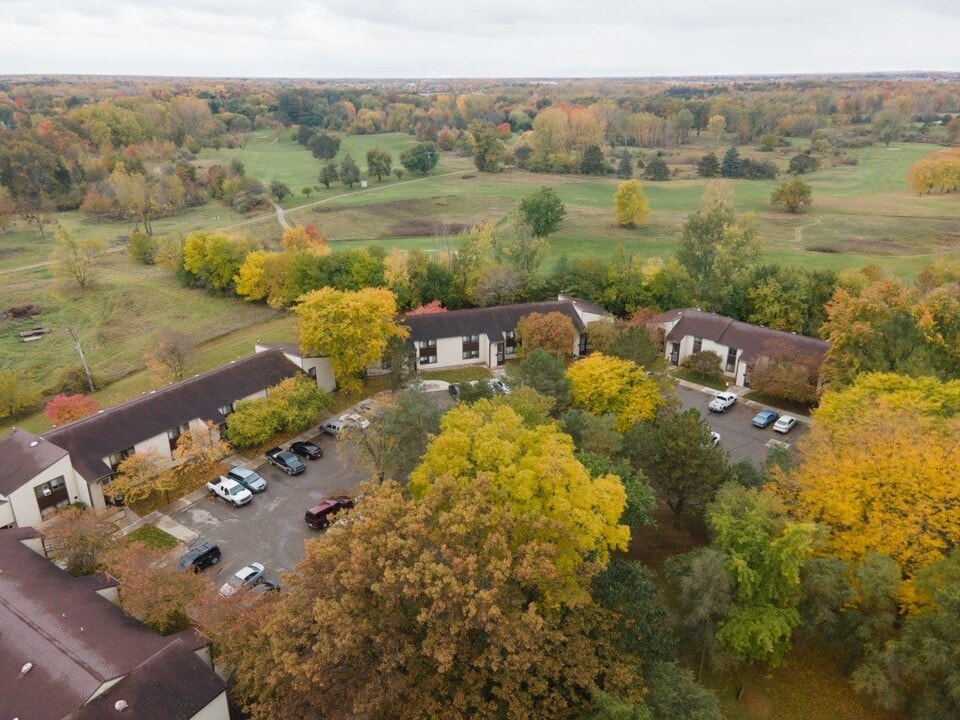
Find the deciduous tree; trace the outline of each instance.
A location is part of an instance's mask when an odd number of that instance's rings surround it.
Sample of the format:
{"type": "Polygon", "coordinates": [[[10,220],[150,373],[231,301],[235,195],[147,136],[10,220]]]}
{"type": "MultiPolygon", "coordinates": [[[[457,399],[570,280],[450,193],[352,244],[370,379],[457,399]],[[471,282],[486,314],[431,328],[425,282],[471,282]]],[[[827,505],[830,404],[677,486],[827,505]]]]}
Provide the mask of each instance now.
{"type": "Polygon", "coordinates": [[[533,237],[538,238],[545,238],[554,233],[559,229],[566,214],[565,206],[555,191],[551,188],[544,186],[524,196],[521,200],[518,207],[518,215],[521,222],[528,226],[533,237]]]}
{"type": "Polygon", "coordinates": [[[78,240],[68,231],[64,228],[58,228],[55,234],[55,246],[51,254],[52,269],[55,276],[66,281],[74,282],[82,289],[89,287],[97,278],[98,259],[103,254],[103,246],[95,239],[78,240]]]}
{"type": "Polygon", "coordinates": [[[344,156],[339,165],[339,178],[342,183],[352,189],[353,185],[360,181],[360,170],[356,163],[350,154],[344,156]]]}
{"type": "Polygon", "coordinates": [[[184,379],[187,367],[191,360],[196,347],[196,342],[190,335],[174,330],[166,330],[161,332],[146,355],[146,362],[151,371],[156,386],[164,386],[184,379]]]}
{"type": "Polygon", "coordinates": [[[323,165],[318,176],[319,182],[329,189],[330,184],[339,180],[339,173],[336,164],[332,162],[329,162],[323,165]]]}
{"type": "Polygon", "coordinates": [[[328,287],[305,293],[294,308],[300,322],[300,346],[306,352],[329,357],[338,383],[342,389],[354,389],[360,387],[362,373],[371,365],[381,360],[390,337],[405,337],[407,331],[393,320],[397,310],[395,296],[388,290],[377,288],[367,288],[356,292],[335,290],[328,287]]]}
{"type": "Polygon", "coordinates": [[[390,152],[384,148],[378,146],[367,151],[366,156],[367,167],[369,175],[377,177],[378,182],[382,181],[383,176],[389,176],[391,173],[393,160],[390,152]]]}
{"type": "Polygon", "coordinates": [[[650,209],[649,201],[644,192],[640,181],[635,179],[620,183],[614,195],[614,207],[617,223],[622,227],[636,227],[645,223],[649,215],[650,209]]]}
{"type": "Polygon", "coordinates": [[[81,506],[71,505],[58,511],[52,520],[44,526],[43,533],[44,545],[51,560],[64,564],[65,569],[73,576],[89,575],[100,571],[113,544],[112,537],[118,530],[115,523],[108,521],[105,513],[81,506]]]}
{"type": "Polygon", "coordinates": [[[549,519],[553,529],[541,528],[540,541],[554,546],[556,574],[553,588],[544,589],[543,601],[547,607],[581,603],[587,599],[580,570],[587,561],[605,563],[612,550],[624,548],[629,537],[628,527],[618,524],[625,506],[625,493],[619,478],[609,475],[594,478],[575,457],[572,440],[553,425],[527,426],[520,415],[501,402],[482,399],[470,405],[461,404],[443,415],[440,433],[430,442],[421,464],[410,475],[410,490],[415,498],[427,497],[441,478],[450,477],[463,484],[470,484],[478,475],[488,475],[498,503],[504,503],[520,516],[549,519]]]}
{"type": "Polygon", "coordinates": [[[100,409],[100,405],[95,398],[81,394],[58,394],[45,405],[44,414],[52,426],[62,425],[95,413],[100,409]]]}
{"type": "Polygon", "coordinates": [[[812,191],[810,185],[795,177],[794,179],[780,185],[771,195],[771,204],[775,206],[783,204],[789,212],[794,213],[799,212],[801,208],[812,203],[812,191]]]}
{"type": "Polygon", "coordinates": [[[403,151],[400,156],[401,165],[409,172],[423,175],[427,175],[436,166],[439,161],[439,152],[436,146],[433,142],[421,142],[413,147],[403,151]]]}
{"type": "Polygon", "coordinates": [[[617,429],[624,432],[635,423],[652,419],[658,409],[664,402],[656,383],[646,375],[643,369],[629,361],[595,352],[572,365],[566,372],[571,382],[572,402],[574,406],[579,407],[596,415],[611,413],[617,416],[617,429]]]}
{"type": "Polygon", "coordinates": [[[518,355],[523,358],[536,349],[541,348],[559,358],[566,358],[573,352],[574,344],[578,334],[571,319],[562,313],[555,311],[544,314],[535,312],[522,317],[517,323],[516,338],[519,344],[517,351],[518,355]]]}

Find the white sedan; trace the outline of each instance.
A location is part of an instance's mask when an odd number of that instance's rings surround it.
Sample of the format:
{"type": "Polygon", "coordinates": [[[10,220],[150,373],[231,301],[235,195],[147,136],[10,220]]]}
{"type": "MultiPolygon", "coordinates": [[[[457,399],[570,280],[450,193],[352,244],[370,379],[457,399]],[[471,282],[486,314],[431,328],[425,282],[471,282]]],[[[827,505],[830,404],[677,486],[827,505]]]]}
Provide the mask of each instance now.
{"type": "Polygon", "coordinates": [[[265,569],[264,565],[260,563],[255,562],[239,570],[224,583],[219,590],[219,594],[224,597],[229,597],[233,595],[242,588],[248,587],[252,587],[263,581],[265,569]]]}
{"type": "Polygon", "coordinates": [[[780,433],[785,434],[792,430],[797,422],[795,418],[788,415],[784,415],[779,418],[773,426],[773,430],[780,433]]]}

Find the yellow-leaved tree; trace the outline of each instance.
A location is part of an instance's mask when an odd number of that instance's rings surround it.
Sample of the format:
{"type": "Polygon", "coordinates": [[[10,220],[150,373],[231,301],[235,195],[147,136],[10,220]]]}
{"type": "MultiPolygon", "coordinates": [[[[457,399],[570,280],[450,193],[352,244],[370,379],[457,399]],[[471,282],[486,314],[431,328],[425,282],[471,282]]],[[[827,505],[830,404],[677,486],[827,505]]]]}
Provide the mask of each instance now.
{"type": "Polygon", "coordinates": [[[799,461],[787,474],[780,473],[775,486],[799,519],[819,522],[829,528],[828,551],[844,559],[860,560],[871,553],[888,554],[899,564],[906,577],[942,558],[960,542],[960,411],[960,381],[942,383],[930,377],[916,378],[893,374],[868,374],[859,376],[847,390],[825,394],[815,414],[811,432],[799,446],[799,461]]]}
{"type": "Polygon", "coordinates": [[[382,360],[389,340],[394,337],[406,338],[408,330],[394,321],[397,310],[396,298],[391,291],[380,288],[367,288],[357,291],[342,291],[326,287],[303,294],[293,310],[299,317],[300,348],[307,354],[329,357],[338,385],[345,390],[358,389],[362,383],[362,374],[368,367],[382,360]]]}
{"type": "Polygon", "coordinates": [[[604,475],[594,478],[576,458],[572,439],[553,424],[528,427],[521,416],[502,401],[481,399],[471,405],[462,404],[443,415],[440,432],[430,443],[420,465],[410,475],[409,491],[415,498],[426,496],[439,478],[451,477],[464,484],[472,483],[480,473],[490,477],[492,491],[517,514],[549,519],[548,524],[532,523],[526,528],[557,546],[555,585],[545,601],[551,605],[574,605],[589,601],[589,591],[582,581],[589,576],[584,563],[598,562],[605,565],[612,550],[625,550],[629,539],[629,527],[618,523],[626,505],[626,494],[620,479],[614,475],[604,475]]]}
{"type": "Polygon", "coordinates": [[[567,371],[571,386],[573,405],[596,415],[613,414],[617,416],[616,428],[623,433],[635,423],[652,419],[664,400],[655,381],[649,378],[641,367],[631,361],[596,352],[572,365],[567,371]]]}

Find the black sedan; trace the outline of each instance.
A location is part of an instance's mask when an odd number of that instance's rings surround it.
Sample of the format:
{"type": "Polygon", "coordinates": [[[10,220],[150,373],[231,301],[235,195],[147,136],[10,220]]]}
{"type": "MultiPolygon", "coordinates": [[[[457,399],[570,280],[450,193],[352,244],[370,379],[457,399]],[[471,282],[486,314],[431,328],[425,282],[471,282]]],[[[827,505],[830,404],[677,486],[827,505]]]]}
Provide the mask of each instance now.
{"type": "Polygon", "coordinates": [[[301,441],[291,443],[290,448],[291,451],[300,456],[314,460],[318,459],[323,456],[323,451],[319,446],[313,443],[301,441]]]}

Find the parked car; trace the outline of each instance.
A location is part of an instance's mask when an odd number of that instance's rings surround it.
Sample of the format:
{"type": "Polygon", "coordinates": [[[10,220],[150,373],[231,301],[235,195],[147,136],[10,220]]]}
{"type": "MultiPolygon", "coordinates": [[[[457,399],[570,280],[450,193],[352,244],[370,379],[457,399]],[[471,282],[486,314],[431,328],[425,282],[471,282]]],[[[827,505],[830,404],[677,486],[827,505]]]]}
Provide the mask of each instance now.
{"type": "Polygon", "coordinates": [[[263,580],[250,590],[250,594],[254,596],[267,595],[274,593],[279,593],[281,589],[281,584],[267,580],[263,580]]]}
{"type": "Polygon", "coordinates": [[[796,425],[797,421],[793,416],[784,415],[779,418],[774,425],[773,430],[780,433],[785,434],[789,432],[796,425]]]}
{"type": "Polygon", "coordinates": [[[338,437],[342,433],[344,426],[343,421],[337,418],[332,418],[321,425],[321,431],[334,437],[338,437]]]}
{"type": "Polygon", "coordinates": [[[719,392],[708,405],[708,410],[712,412],[721,413],[725,412],[736,403],[737,395],[730,392],[719,392]]]}
{"type": "Polygon", "coordinates": [[[290,449],[296,455],[314,460],[318,459],[323,456],[323,451],[319,446],[313,443],[302,441],[291,442],[290,449]]]}
{"type": "Polygon", "coordinates": [[[357,413],[349,413],[343,415],[339,418],[345,426],[348,426],[363,430],[370,426],[370,421],[357,413]]]}
{"type": "Polygon", "coordinates": [[[510,393],[511,391],[508,385],[501,379],[495,379],[490,381],[490,386],[492,390],[496,393],[505,395],[510,393]]]}
{"type": "Polygon", "coordinates": [[[253,493],[259,493],[267,490],[267,483],[259,474],[252,470],[241,466],[234,466],[227,474],[228,477],[238,482],[253,493]]]}
{"type": "Polygon", "coordinates": [[[765,428],[776,421],[779,417],[778,413],[772,410],[764,409],[754,416],[752,420],[753,425],[760,428],[765,428]]]}
{"type": "Polygon", "coordinates": [[[209,540],[205,540],[191,547],[180,559],[178,563],[178,569],[182,571],[188,570],[199,571],[218,563],[221,557],[221,550],[216,544],[209,540]]]}
{"type": "Polygon", "coordinates": [[[451,383],[448,387],[448,391],[450,395],[456,398],[460,395],[460,385],[456,383],[451,383]]]}
{"type": "Polygon", "coordinates": [[[711,438],[709,446],[712,448],[716,448],[720,441],[721,437],[719,433],[713,431],[709,434],[711,438]]]}
{"type": "Polygon", "coordinates": [[[233,595],[242,588],[247,587],[252,587],[262,582],[265,570],[264,565],[255,561],[249,565],[242,568],[229,578],[227,582],[222,585],[218,593],[225,598],[233,595]]]}
{"type": "Polygon", "coordinates": [[[352,498],[345,496],[335,496],[322,501],[317,505],[306,511],[305,516],[305,521],[311,528],[319,530],[329,527],[332,516],[344,509],[349,509],[354,507],[355,503],[352,498]]]}
{"type": "Polygon", "coordinates": [[[207,483],[207,488],[213,493],[231,503],[237,508],[248,503],[252,500],[252,493],[237,481],[225,476],[220,476],[207,483]]]}
{"type": "Polygon", "coordinates": [[[306,466],[302,460],[293,453],[276,446],[265,453],[268,462],[291,476],[299,474],[305,471],[306,466]]]}

